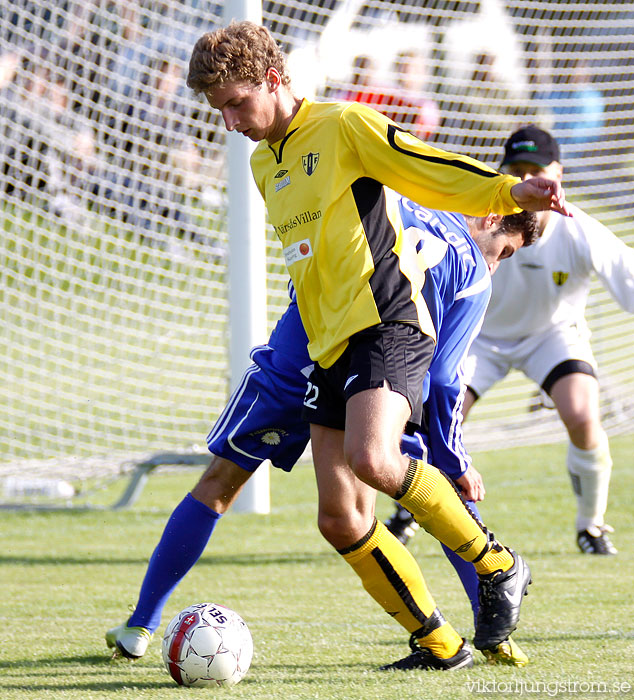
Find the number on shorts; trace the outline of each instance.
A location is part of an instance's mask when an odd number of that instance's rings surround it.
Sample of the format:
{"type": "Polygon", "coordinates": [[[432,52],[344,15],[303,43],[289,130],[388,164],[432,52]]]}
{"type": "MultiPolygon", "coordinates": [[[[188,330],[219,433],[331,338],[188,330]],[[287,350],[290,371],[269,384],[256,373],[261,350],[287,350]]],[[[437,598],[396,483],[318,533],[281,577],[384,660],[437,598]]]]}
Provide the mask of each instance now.
{"type": "Polygon", "coordinates": [[[309,381],[307,384],[307,388],[304,400],[304,406],[313,409],[317,409],[316,401],[317,401],[319,390],[318,386],[314,385],[309,381]]]}

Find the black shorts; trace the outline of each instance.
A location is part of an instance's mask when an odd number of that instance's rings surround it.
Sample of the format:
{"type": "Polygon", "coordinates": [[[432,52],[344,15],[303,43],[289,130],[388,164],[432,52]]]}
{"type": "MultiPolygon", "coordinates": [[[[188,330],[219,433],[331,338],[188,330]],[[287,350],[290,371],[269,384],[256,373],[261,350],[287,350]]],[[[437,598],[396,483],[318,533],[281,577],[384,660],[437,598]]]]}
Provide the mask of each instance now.
{"type": "Polygon", "coordinates": [[[423,427],[422,395],[424,378],[430,365],[435,345],[434,341],[413,325],[396,322],[380,324],[364,330],[352,336],[345,351],[331,367],[325,369],[316,364],[309,378],[302,416],[307,422],[341,430],[345,430],[346,402],[351,396],[364,390],[382,387],[386,381],[392,390],[406,397],[411,407],[411,416],[408,423],[409,427],[416,429],[423,427]]]}

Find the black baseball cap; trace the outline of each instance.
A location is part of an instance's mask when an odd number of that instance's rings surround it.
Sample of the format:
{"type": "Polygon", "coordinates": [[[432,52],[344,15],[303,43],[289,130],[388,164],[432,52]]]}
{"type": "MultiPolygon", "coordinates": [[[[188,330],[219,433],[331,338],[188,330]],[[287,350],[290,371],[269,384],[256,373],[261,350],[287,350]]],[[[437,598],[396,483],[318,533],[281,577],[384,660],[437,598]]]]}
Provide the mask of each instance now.
{"type": "Polygon", "coordinates": [[[529,125],[518,130],[509,137],[505,144],[505,154],[501,166],[507,165],[518,162],[530,162],[546,168],[553,161],[560,162],[560,150],[557,141],[547,132],[533,125],[529,125]]]}

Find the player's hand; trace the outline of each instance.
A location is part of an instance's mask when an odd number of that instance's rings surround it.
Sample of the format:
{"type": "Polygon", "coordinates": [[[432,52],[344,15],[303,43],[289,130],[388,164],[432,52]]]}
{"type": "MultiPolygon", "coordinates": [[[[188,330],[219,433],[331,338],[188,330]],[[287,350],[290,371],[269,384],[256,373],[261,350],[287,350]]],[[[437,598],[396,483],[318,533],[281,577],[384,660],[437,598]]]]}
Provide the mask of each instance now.
{"type": "Polygon", "coordinates": [[[510,191],[515,202],[524,210],[531,211],[553,210],[565,216],[573,216],[565,200],[565,194],[560,182],[542,177],[534,177],[525,180],[513,186],[510,191]]]}
{"type": "Polygon", "coordinates": [[[460,486],[464,498],[475,502],[483,500],[485,495],[485,488],[481,474],[471,465],[463,475],[454,481],[460,486]]]}

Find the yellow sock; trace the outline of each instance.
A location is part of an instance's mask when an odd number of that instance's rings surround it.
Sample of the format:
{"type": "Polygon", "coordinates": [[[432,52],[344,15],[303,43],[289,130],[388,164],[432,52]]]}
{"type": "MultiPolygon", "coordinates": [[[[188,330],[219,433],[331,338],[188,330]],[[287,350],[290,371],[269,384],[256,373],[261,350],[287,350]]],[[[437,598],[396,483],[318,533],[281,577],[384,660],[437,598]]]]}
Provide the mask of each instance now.
{"type": "Polygon", "coordinates": [[[468,509],[450,482],[438,469],[418,460],[411,460],[406,481],[403,488],[407,488],[406,492],[397,500],[413,514],[419,524],[437,539],[469,562],[475,559],[488,544],[488,538],[485,530],[468,509]]]}
{"type": "Polygon", "coordinates": [[[433,615],[437,610],[435,602],[428,589],[418,565],[408,549],[394,537],[381,522],[376,521],[367,535],[354,545],[339,552],[359,576],[366,591],[400,624],[410,633],[420,631],[427,634],[421,638],[432,653],[442,658],[454,656],[463,640],[439,614],[433,615]]]}
{"type": "Polygon", "coordinates": [[[487,575],[499,570],[503,571],[507,571],[513,566],[514,562],[513,556],[506,548],[502,547],[500,552],[494,546],[490,551],[486,553],[480,561],[474,562],[474,566],[478,575],[487,575]]]}
{"type": "Polygon", "coordinates": [[[419,460],[411,460],[402,491],[404,491],[397,500],[414,515],[418,523],[437,539],[467,561],[474,562],[477,574],[488,574],[500,569],[506,571],[513,565],[514,561],[511,554],[498,543],[490,543],[486,530],[471,512],[456,491],[453,485],[438,469],[419,460]]]}
{"type": "Polygon", "coordinates": [[[444,625],[425,636],[418,639],[418,643],[422,647],[428,648],[436,657],[445,659],[450,658],[456,654],[464,641],[458,634],[447,622],[444,625]]]}

